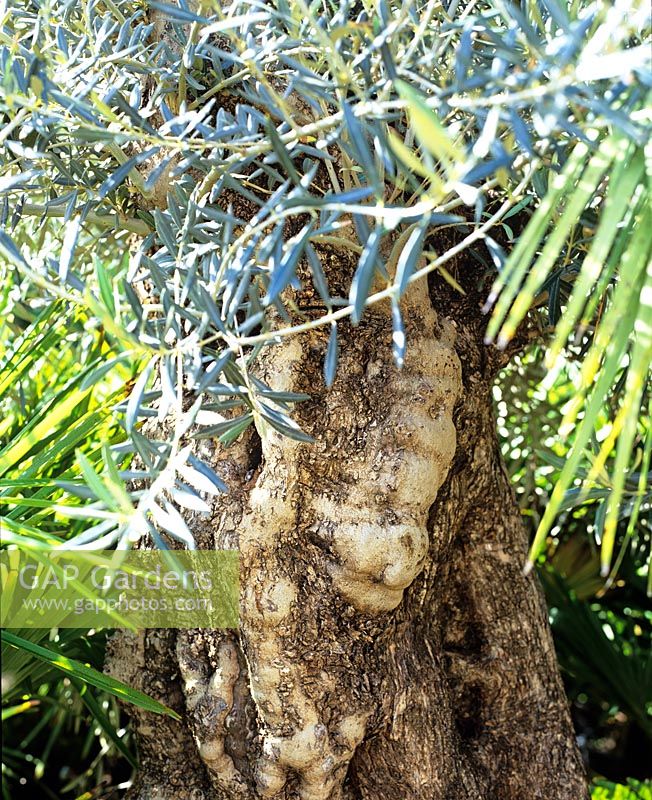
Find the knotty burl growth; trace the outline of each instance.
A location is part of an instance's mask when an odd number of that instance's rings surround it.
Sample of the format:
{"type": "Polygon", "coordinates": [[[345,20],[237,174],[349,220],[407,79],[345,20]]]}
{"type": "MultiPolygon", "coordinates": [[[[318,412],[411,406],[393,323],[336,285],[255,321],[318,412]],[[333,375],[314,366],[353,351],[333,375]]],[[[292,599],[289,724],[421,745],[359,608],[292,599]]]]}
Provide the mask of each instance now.
{"type": "MultiPolygon", "coordinates": [[[[421,570],[428,551],[427,515],[456,450],[452,411],[461,389],[460,366],[453,347],[453,324],[438,322],[424,282],[409,289],[403,302],[410,341],[403,370],[396,370],[391,360],[389,308],[376,308],[341,353],[339,377],[330,391],[323,391],[308,403],[302,424],[317,439],[313,445],[287,439],[269,427],[262,436],[262,465],[238,528],[243,568],[241,626],[249,688],[256,708],[261,737],[253,777],[259,797],[279,797],[291,776],[300,800],[325,800],[336,795],[356,746],[362,741],[371,709],[363,696],[356,705],[324,713],[337,693],[341,675],[327,673],[317,659],[318,670],[312,675],[310,659],[298,658],[292,632],[305,625],[302,610],[316,598],[306,598],[306,580],[319,564],[323,572],[315,578],[324,586],[319,605],[349,605],[348,615],[383,615],[400,605],[403,592],[421,570]],[[300,553],[304,547],[317,555],[302,575],[300,553]]],[[[242,777],[225,751],[224,741],[236,685],[242,677],[231,641],[221,644],[218,668],[204,691],[220,709],[218,725],[198,736],[199,753],[225,791],[241,785],[242,777]]],[[[275,391],[315,391],[314,370],[320,367],[323,333],[313,333],[288,339],[267,351],[260,363],[260,375],[275,391]]],[[[198,680],[192,669],[185,669],[186,694],[198,680]]]]}
{"type": "Polygon", "coordinates": [[[321,373],[329,333],[319,327],[262,351],[254,369],[273,389],[311,394],[295,408],[295,419],[317,441],[308,445],[265,431],[248,430],[228,450],[204,439],[197,450],[227,481],[230,491],[216,499],[210,517],[187,519],[201,547],[241,549],[241,623],[239,631],[143,632],[134,643],[127,633],[113,641],[108,667],[118,677],[172,705],[184,721],[156,720],[133,709],[142,765],[128,800],[476,800],[586,800],[586,785],[575,746],[541,596],[532,576],[523,577],[526,537],[507,475],[501,467],[490,394],[496,369],[483,346],[478,296],[450,294],[422,283],[412,285],[402,301],[408,344],[403,370],[392,362],[390,309],[380,304],[369,308],[358,328],[342,322],[339,367],[334,385],[327,391],[321,373]]]}
{"type": "MultiPolygon", "coordinates": [[[[316,438],[314,445],[285,438],[271,428],[262,435],[263,466],[248,499],[248,507],[239,526],[239,546],[244,567],[241,627],[247,660],[249,685],[257,711],[262,739],[253,778],[260,797],[278,797],[291,776],[300,800],[324,800],[336,796],[355,748],[362,741],[371,710],[362,699],[357,706],[343,706],[325,720],[323,710],[337,693],[337,676],[320,670],[313,676],[309,662],[297,660],[296,643],[289,644],[283,633],[296,629],[306,582],[294,563],[299,539],[318,552],[323,574],[318,577],[327,586],[322,603],[344,603],[363,616],[384,614],[398,606],[406,589],[420,572],[429,549],[427,515],[454,455],[456,439],[452,413],[461,388],[460,365],[453,347],[454,331],[452,323],[439,323],[428,297],[427,285],[423,282],[410,288],[403,302],[410,342],[402,371],[392,365],[388,334],[391,329],[388,308],[376,309],[341,355],[339,374],[345,377],[312,401],[304,425],[316,438]]],[[[305,391],[314,373],[321,334],[290,338],[267,352],[260,365],[261,377],[276,391],[305,391]]],[[[209,689],[223,709],[222,719],[226,722],[239,672],[228,643],[222,649],[222,663],[209,689]]],[[[200,752],[219,783],[240,782],[221,741],[227,729],[200,743],[200,752]]]]}

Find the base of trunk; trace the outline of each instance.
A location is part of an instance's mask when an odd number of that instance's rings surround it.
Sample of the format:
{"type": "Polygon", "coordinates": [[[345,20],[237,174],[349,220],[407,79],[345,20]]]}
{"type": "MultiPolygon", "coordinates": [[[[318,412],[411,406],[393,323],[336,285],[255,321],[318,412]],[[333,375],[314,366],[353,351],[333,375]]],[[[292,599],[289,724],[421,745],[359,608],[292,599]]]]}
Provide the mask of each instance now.
{"type": "Polygon", "coordinates": [[[490,395],[496,368],[484,347],[476,297],[451,295],[445,285],[431,287],[434,308],[446,308],[450,320],[435,316],[426,294],[411,294],[408,335],[413,355],[400,373],[391,364],[386,310],[375,310],[342,346],[340,376],[330,393],[318,389],[325,341],[320,331],[274,349],[261,369],[272,387],[310,392],[314,399],[298,408],[299,423],[318,440],[313,446],[269,436],[262,441],[262,463],[255,462],[261,446],[254,433],[214,461],[232,487],[209,521],[190,521],[205,547],[240,546],[243,562],[241,631],[146,632],[135,641],[124,633],[114,638],[108,669],[183,713],[183,723],[133,712],[142,766],[129,800],[467,800],[585,800],[588,794],[557,667],[543,598],[535,577],[523,575],[527,539],[497,444],[490,395]]]}

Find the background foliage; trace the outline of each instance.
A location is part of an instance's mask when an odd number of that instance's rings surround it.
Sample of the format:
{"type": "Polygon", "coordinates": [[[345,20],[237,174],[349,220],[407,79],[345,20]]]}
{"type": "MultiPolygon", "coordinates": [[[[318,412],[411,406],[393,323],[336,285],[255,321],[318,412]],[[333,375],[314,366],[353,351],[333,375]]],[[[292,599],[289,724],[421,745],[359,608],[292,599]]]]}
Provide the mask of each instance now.
{"type": "MultiPolygon", "coordinates": [[[[230,443],[250,424],[303,439],[290,411],[300,396],[274,394],[251,373],[259,350],[306,329],[324,325],[330,332],[323,380],[333,381],[342,324],[357,323],[370,303],[390,302],[393,313],[395,359],[400,366],[406,344],[399,300],[408,283],[436,270],[455,284],[445,266],[460,252],[481,264],[490,282],[488,342],[504,348],[525,318],[549,337],[502,376],[496,399],[504,451],[534,536],[531,564],[545,551],[544,574],[559,651],[579,713],[588,714],[587,751],[649,734],[650,670],[649,615],[641,609],[650,539],[650,362],[652,358],[652,260],[650,256],[650,114],[649,13],[644,2],[483,1],[243,2],[170,5],[139,0],[1,0],[0,199],[4,355],[0,367],[0,495],[6,546],[126,546],[148,533],[161,548],[174,540],[195,546],[178,509],[206,510],[206,496],[229,488],[196,454],[195,439],[209,436],[230,443]],[[332,286],[322,259],[329,247],[348,250],[356,266],[345,292],[332,286]],[[141,427],[145,418],[169,419],[170,440],[150,440],[141,427]],[[312,283],[319,304],[309,313],[296,308],[293,291],[312,283]]],[[[30,685],[35,655],[23,649],[6,722],[22,746],[7,754],[6,781],[38,777],[62,731],[94,719],[87,755],[68,791],[99,786],[108,754],[125,746],[113,701],[74,677],[58,679],[51,670],[30,685]],[[23,722],[41,711],[47,697],[61,699],[31,739],[23,722]]],[[[102,636],[81,631],[78,637],[51,639],[51,650],[99,665],[102,636]]]]}
{"type": "MultiPolygon", "coordinates": [[[[646,591],[647,561],[651,537],[649,512],[639,515],[632,525],[632,517],[624,512],[615,544],[620,554],[618,573],[606,582],[600,575],[599,546],[610,484],[606,470],[602,485],[591,492],[588,499],[578,503],[578,489],[571,490],[547,542],[545,560],[540,560],[539,571],[546,593],[556,647],[583,755],[590,768],[615,780],[650,778],[647,754],[652,742],[652,613],[646,591]]],[[[533,536],[551,496],[573,440],[559,432],[564,406],[574,394],[573,372],[578,369],[573,352],[568,350],[562,369],[554,376],[550,376],[536,347],[515,362],[500,377],[494,390],[502,451],[527,525],[533,536]]],[[[647,440],[650,420],[642,417],[641,442],[647,440]]],[[[603,409],[601,420],[606,427],[609,409],[603,409]]]]}

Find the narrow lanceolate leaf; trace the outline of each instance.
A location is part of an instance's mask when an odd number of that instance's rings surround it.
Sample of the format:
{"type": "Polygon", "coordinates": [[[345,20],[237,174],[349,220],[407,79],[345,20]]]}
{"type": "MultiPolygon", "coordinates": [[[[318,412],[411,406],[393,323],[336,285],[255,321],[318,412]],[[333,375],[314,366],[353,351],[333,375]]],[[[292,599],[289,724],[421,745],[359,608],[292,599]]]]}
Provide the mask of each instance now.
{"type": "Polygon", "coordinates": [[[375,228],[371,233],[365,245],[351,284],[349,300],[353,308],[352,321],[355,326],[359,323],[372,285],[378,261],[378,255],[381,238],[381,232],[380,228],[375,228]]]}
{"type": "Polygon", "coordinates": [[[96,257],[94,260],[95,264],[95,270],[98,281],[101,297],[104,304],[111,315],[115,316],[116,311],[114,295],[111,278],[106,268],[100,259],[96,257]]]}
{"type": "Polygon", "coordinates": [[[132,170],[133,169],[155,154],[159,148],[150,148],[130,158],[120,166],[103,182],[98,191],[99,197],[103,199],[112,191],[122,184],[132,170]]]}
{"type": "Polygon", "coordinates": [[[16,187],[28,188],[24,186],[33,178],[41,174],[41,170],[31,170],[11,175],[6,175],[0,179],[0,193],[6,192],[16,187]]]}
{"type": "Polygon", "coordinates": [[[374,158],[368,143],[364,135],[362,127],[349,104],[345,102],[342,105],[345,122],[348,129],[349,137],[350,141],[358,162],[365,170],[367,182],[375,184],[378,182],[378,177],[374,158]]]}
{"type": "Polygon", "coordinates": [[[59,262],[58,273],[62,282],[65,282],[68,272],[73,260],[74,253],[80,230],[80,220],[78,218],[67,224],[65,235],[63,240],[59,262]]]}
{"type": "Polygon", "coordinates": [[[191,488],[177,482],[177,487],[170,490],[171,497],[177,505],[188,510],[206,513],[210,512],[210,506],[201,498],[199,494],[194,491],[191,488]]]}
{"type": "Polygon", "coordinates": [[[170,156],[165,158],[164,158],[148,174],[144,184],[146,191],[151,192],[155,187],[158,181],[170,167],[170,166],[175,156],[170,156]]]}
{"type": "Polygon", "coordinates": [[[405,330],[402,319],[400,308],[396,300],[392,298],[392,323],[393,327],[392,342],[393,356],[397,367],[402,368],[404,361],[406,342],[405,330]]]}
{"type": "Polygon", "coordinates": [[[425,97],[417,90],[403,81],[398,80],[396,84],[399,95],[407,102],[410,121],[417,135],[422,146],[448,167],[455,165],[463,166],[466,159],[464,150],[455,144],[433,110],[427,106],[425,97]]]}
{"type": "Polygon", "coordinates": [[[16,266],[24,268],[28,268],[28,265],[13,241],[4,231],[0,230],[0,254],[4,255],[7,260],[16,266]]]}
{"type": "Polygon", "coordinates": [[[194,456],[190,455],[188,459],[189,463],[178,469],[180,475],[198,491],[205,491],[213,495],[227,492],[228,488],[222,479],[206,464],[194,456]]]}
{"type": "Polygon", "coordinates": [[[157,209],[153,213],[157,233],[170,254],[175,254],[177,249],[177,243],[175,234],[170,221],[170,215],[157,209]]]}
{"type": "Polygon", "coordinates": [[[320,259],[318,255],[309,241],[305,247],[305,254],[311,267],[311,275],[313,283],[322,300],[327,307],[331,307],[331,299],[327,279],[323,270],[320,259]]]}
{"type": "Polygon", "coordinates": [[[130,497],[127,491],[123,480],[113,459],[109,445],[105,442],[102,447],[103,460],[107,473],[107,482],[110,489],[118,504],[122,507],[123,511],[130,513],[132,509],[132,505],[130,497]]]}
{"type": "Polygon", "coordinates": [[[217,383],[223,372],[225,366],[231,359],[233,354],[230,350],[226,350],[221,354],[219,358],[211,363],[207,368],[204,374],[199,381],[195,389],[196,393],[200,393],[213,384],[217,383]]]}
{"type": "Polygon", "coordinates": [[[411,172],[431,180],[433,176],[432,170],[429,170],[424,163],[422,163],[414,151],[405,145],[404,140],[390,127],[388,141],[393,152],[411,172]]]}
{"type": "Polygon", "coordinates": [[[337,325],[333,321],[331,328],[327,350],[324,365],[324,376],[327,387],[332,386],[336,373],[338,357],[338,346],[337,325]]]}
{"type": "Polygon", "coordinates": [[[261,396],[279,403],[295,403],[304,401],[310,399],[310,394],[287,391],[276,391],[267,387],[259,381],[255,381],[255,383],[259,388],[261,396]]]}
{"type": "Polygon", "coordinates": [[[302,430],[295,421],[285,414],[273,408],[267,404],[261,402],[260,406],[263,418],[276,430],[288,438],[303,442],[310,443],[314,442],[314,438],[302,430]]]}
{"type": "Polygon", "coordinates": [[[235,419],[230,427],[218,436],[219,441],[226,446],[230,445],[234,441],[250,426],[254,419],[253,414],[249,412],[235,419]]]}
{"type": "Polygon", "coordinates": [[[196,544],[191,532],[180,513],[168,502],[164,500],[165,504],[165,510],[153,502],[149,509],[157,526],[163,530],[176,540],[186,545],[191,550],[196,549],[196,544]]]}
{"type": "Polygon", "coordinates": [[[87,485],[98,499],[109,509],[113,508],[116,504],[116,499],[104,483],[101,478],[95,471],[94,467],[81,450],[77,450],[76,454],[76,458],[82,472],[83,477],[87,485]]]}
{"type": "Polygon", "coordinates": [[[269,14],[262,12],[252,12],[242,15],[232,15],[201,28],[201,33],[204,40],[209,36],[213,34],[223,32],[241,26],[248,27],[257,22],[263,22],[269,19],[269,14]]]}
{"type": "Polygon", "coordinates": [[[150,0],[149,6],[162,12],[164,15],[172,20],[180,22],[195,22],[204,25],[210,24],[210,19],[196,14],[185,8],[175,5],[159,2],[156,0],[150,0]]]}
{"type": "Polygon", "coordinates": [[[303,228],[299,234],[288,241],[285,245],[286,251],[277,268],[274,269],[267,294],[264,301],[266,305],[274,302],[280,293],[287,287],[294,277],[297,265],[303,253],[304,248],[314,224],[312,221],[303,228]]]}
{"type": "Polygon", "coordinates": [[[125,418],[125,427],[128,433],[131,433],[137,420],[141,405],[142,399],[153,369],[159,356],[154,356],[148,363],[135,384],[126,407],[125,418]]]}
{"type": "Polygon", "coordinates": [[[395,283],[398,287],[398,297],[402,296],[421,256],[426,233],[426,227],[422,224],[414,227],[408,234],[406,241],[402,242],[400,240],[402,248],[396,266],[396,270],[395,283]]]}
{"type": "Polygon", "coordinates": [[[292,159],[285,145],[282,141],[271,119],[267,119],[266,124],[266,129],[274,153],[277,157],[284,170],[292,179],[296,185],[300,185],[301,179],[292,161],[292,159]]]}
{"type": "Polygon", "coordinates": [[[218,423],[201,427],[192,434],[192,438],[200,440],[207,439],[221,438],[224,434],[229,433],[236,427],[239,427],[240,423],[243,422],[246,417],[250,418],[252,414],[248,413],[240,416],[227,418],[218,423]]]}
{"type": "Polygon", "coordinates": [[[128,702],[153,713],[169,715],[176,719],[180,719],[179,715],[171,709],[143,693],[74,659],[69,658],[5,630],[1,630],[2,641],[11,646],[26,652],[71,676],[116,696],[121,700],[128,702]]]}
{"type": "Polygon", "coordinates": [[[95,368],[88,370],[82,379],[80,385],[82,391],[91,387],[97,383],[108,373],[112,370],[119,364],[129,359],[129,354],[124,354],[108,359],[95,368]]]}

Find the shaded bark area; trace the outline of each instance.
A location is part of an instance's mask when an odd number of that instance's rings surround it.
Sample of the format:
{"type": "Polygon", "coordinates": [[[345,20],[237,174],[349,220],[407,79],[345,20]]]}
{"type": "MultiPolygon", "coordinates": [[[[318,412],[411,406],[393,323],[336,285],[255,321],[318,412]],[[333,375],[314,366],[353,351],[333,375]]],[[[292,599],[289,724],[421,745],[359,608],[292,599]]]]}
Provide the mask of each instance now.
{"type": "Polygon", "coordinates": [[[521,575],[526,551],[525,530],[497,446],[490,392],[498,361],[482,344],[483,325],[474,284],[463,298],[435,280],[428,295],[413,290],[408,298],[408,338],[413,346],[402,373],[392,366],[388,309],[375,308],[355,331],[343,326],[340,375],[330,393],[324,390],[320,375],[326,341],[321,331],[271,350],[260,370],[275,388],[309,391],[313,398],[298,408],[297,419],[317,440],[314,445],[291,443],[269,433],[261,442],[251,432],[228,452],[203,452],[227,478],[232,492],[217,502],[211,519],[190,519],[203,547],[240,547],[242,555],[242,618],[240,631],[147,632],[136,644],[121,634],[114,642],[109,668],[184,713],[182,724],[135,712],[142,767],[130,796],[139,800],[220,800],[270,798],[281,800],[461,800],[466,797],[487,800],[583,800],[587,795],[547,623],[545,605],[535,577],[521,575]]]}
{"type": "MultiPolygon", "coordinates": [[[[134,796],[151,800],[200,800],[211,796],[210,781],[196,747],[189,725],[166,716],[158,716],[129,705],[128,709],[132,730],[137,738],[140,767],[134,796]]],[[[177,632],[173,630],[153,630],[135,633],[124,630],[116,633],[109,642],[106,661],[106,670],[115,677],[131,686],[160,699],[180,715],[186,715],[185,700],[179,678],[179,671],[174,655],[177,632]]]]}
{"type": "Polygon", "coordinates": [[[468,298],[456,298],[437,280],[430,289],[436,306],[445,307],[456,320],[456,349],[461,361],[464,390],[456,409],[457,449],[450,472],[430,511],[430,558],[422,574],[414,582],[393,618],[392,642],[381,653],[379,670],[386,675],[384,694],[387,724],[379,737],[360,746],[352,762],[352,778],[359,798],[482,798],[502,800],[521,798],[585,798],[587,793],[582,765],[576,748],[548,624],[545,603],[536,577],[521,574],[528,546],[519,510],[499,453],[490,392],[498,365],[497,356],[482,345],[484,323],[478,311],[479,298],[471,285],[468,298]]]}

